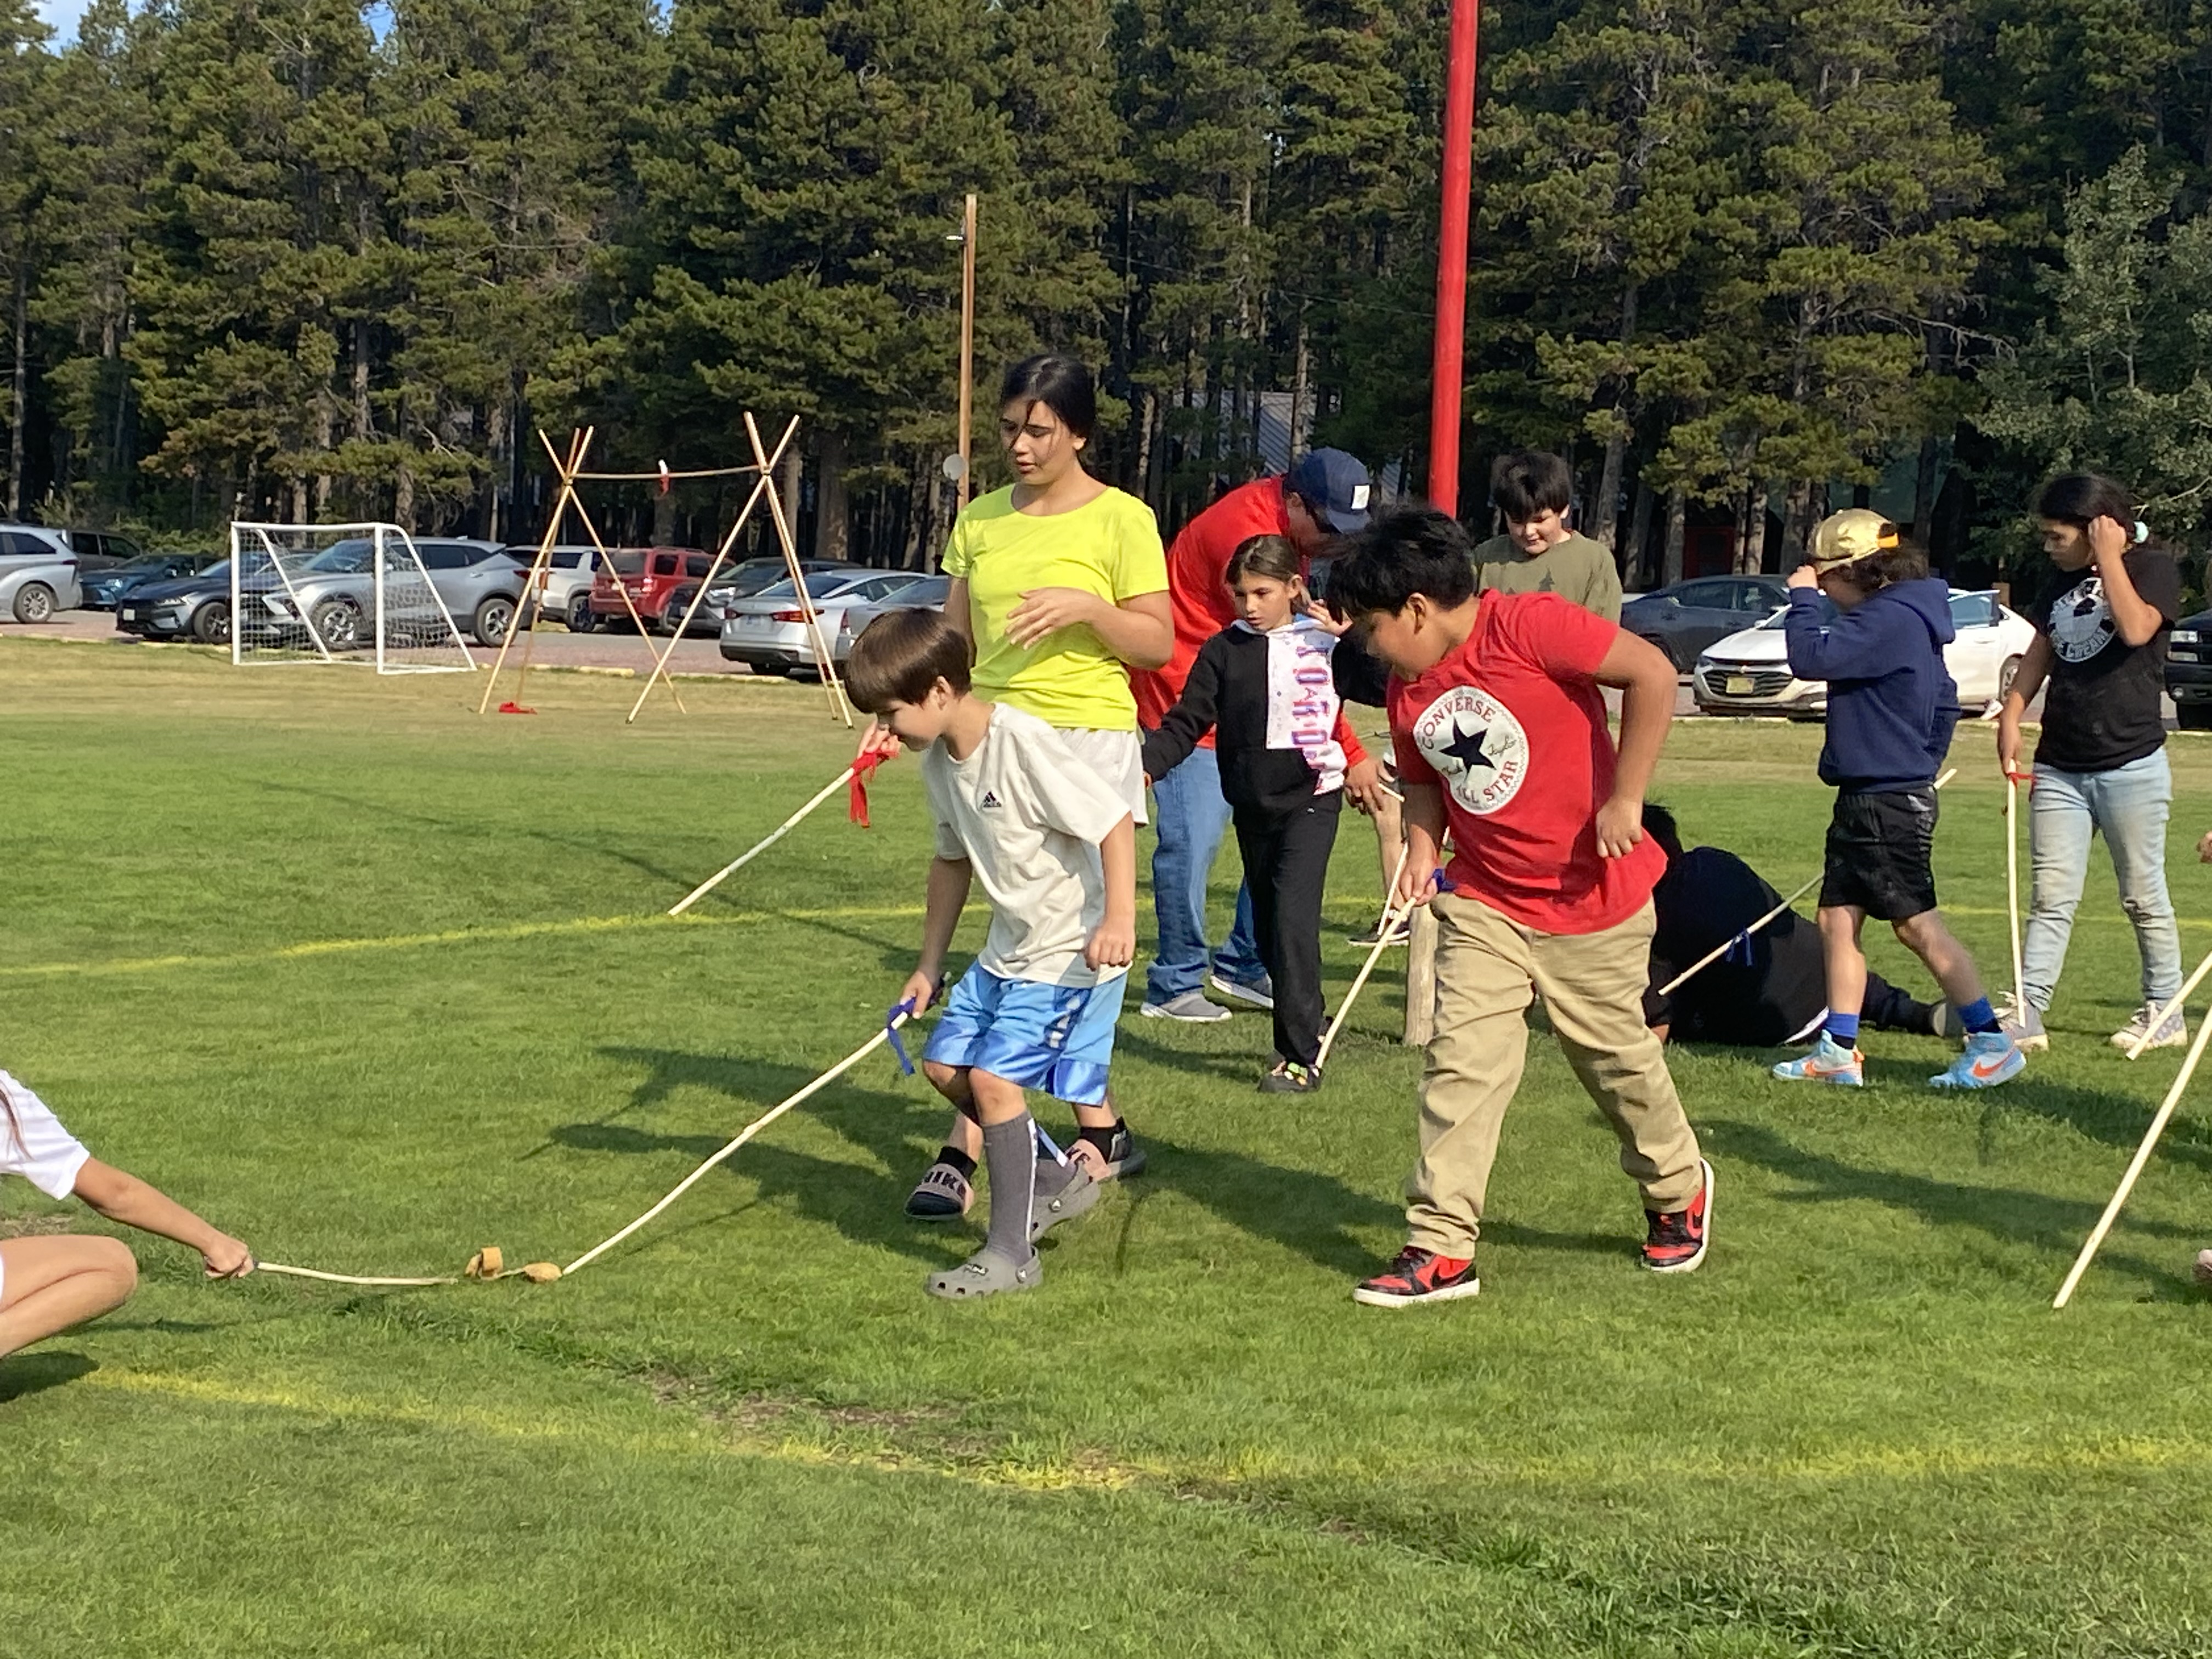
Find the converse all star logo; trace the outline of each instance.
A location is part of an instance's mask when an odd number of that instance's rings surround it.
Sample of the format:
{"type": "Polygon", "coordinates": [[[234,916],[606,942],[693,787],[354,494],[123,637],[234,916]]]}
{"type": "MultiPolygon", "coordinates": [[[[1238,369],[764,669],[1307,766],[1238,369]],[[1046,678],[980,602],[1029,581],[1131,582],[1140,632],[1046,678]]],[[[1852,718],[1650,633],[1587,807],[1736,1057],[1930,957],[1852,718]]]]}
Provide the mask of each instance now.
{"type": "Polygon", "coordinates": [[[994,791],[987,788],[981,796],[978,804],[981,809],[1000,809],[1003,805],[994,791]]]}
{"type": "Polygon", "coordinates": [[[1516,797],[1529,773],[1530,750],[1523,727],[1508,708],[1477,687],[1457,686],[1448,689],[1413,722],[1416,744],[1464,809],[1479,816],[1500,811],[1516,797]]]}

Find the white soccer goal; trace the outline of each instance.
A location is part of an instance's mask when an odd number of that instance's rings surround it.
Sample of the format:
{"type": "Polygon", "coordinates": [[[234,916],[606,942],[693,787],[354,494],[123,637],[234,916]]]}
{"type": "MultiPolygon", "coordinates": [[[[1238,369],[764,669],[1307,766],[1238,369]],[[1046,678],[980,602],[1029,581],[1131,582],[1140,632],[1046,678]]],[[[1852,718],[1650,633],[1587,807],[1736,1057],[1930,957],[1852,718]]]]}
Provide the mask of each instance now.
{"type": "Polygon", "coordinates": [[[398,526],[380,522],[312,526],[234,521],[230,537],[231,643],[234,665],[373,663],[379,674],[473,671],[477,665],[410,536],[398,526]]]}

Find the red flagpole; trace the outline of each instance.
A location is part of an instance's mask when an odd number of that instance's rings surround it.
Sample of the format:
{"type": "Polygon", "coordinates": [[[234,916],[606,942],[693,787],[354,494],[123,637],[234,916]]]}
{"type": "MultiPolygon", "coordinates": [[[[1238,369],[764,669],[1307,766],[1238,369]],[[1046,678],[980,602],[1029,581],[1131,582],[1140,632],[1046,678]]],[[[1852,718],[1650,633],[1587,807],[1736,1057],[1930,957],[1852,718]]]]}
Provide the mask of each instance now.
{"type": "Polygon", "coordinates": [[[1459,477],[1463,349],[1474,100],[1480,0],[1454,0],[1449,29],[1443,142],[1442,191],[1432,363],[1429,499],[1440,511],[1456,514],[1459,477]]]}

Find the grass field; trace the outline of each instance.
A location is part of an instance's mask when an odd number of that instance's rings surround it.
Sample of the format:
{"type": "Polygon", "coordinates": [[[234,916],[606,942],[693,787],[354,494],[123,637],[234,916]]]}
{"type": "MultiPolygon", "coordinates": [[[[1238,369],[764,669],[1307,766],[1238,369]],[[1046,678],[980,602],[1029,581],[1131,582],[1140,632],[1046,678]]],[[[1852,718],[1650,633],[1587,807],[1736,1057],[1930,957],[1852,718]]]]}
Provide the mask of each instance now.
{"type": "MultiPolygon", "coordinates": [[[[1875,1035],[1865,1092],[1790,1091],[1753,1054],[1679,1051],[1675,1074],[1719,1174],[1714,1257],[1685,1280],[1638,1272],[1636,1195],[1557,1052],[1540,1038],[1498,1163],[1480,1301],[1398,1315],[1354,1307],[1349,1282],[1396,1248],[1419,1056],[1396,1045],[1397,969],[1379,975],[1317,1099],[1273,1104],[1250,1088],[1267,1040],[1259,1016],[1197,1030],[1125,1018],[1116,1077],[1153,1165],[1049,1246],[1042,1292],[973,1307],[928,1301],[920,1280],[974,1243],[898,1214],[942,1125],[933,1096],[882,1055],[769,1132],[648,1232],[570,1281],[368,1293],[267,1278],[210,1288],[185,1251],[143,1240],[140,1296],[108,1321],[0,1362],[0,1652],[33,1656],[526,1655],[2171,1656],[2212,1652],[2212,1308],[2188,1285],[2190,1255],[2212,1236],[2212,1120],[2185,1110],[2073,1308],[2047,1304],[2179,1060],[2124,1063],[2102,1041],[2136,1000],[2133,951],[2106,874],[2094,872],[2046,1057],[2017,1085],[1962,1098],[1928,1091],[1939,1043],[1875,1035]]],[[[0,642],[8,903],[0,938],[5,1065],[36,1086],[98,1154],[157,1181],[273,1259],[362,1273],[451,1273],[477,1244],[564,1261],[639,1212],[744,1121],[866,1038],[911,963],[927,844],[912,765],[881,775],[871,833],[824,812],[680,923],[659,913],[835,774],[850,747],[806,689],[699,684],[624,730],[623,682],[543,676],[534,719],[477,720],[459,681],[229,667],[198,654],[0,642]]],[[[1786,889],[1815,867],[1828,798],[1811,780],[1816,729],[1696,724],[1676,728],[1661,780],[1689,838],[1731,845],[1786,889]]],[[[2005,979],[2003,852],[1988,732],[1964,732],[1937,872],[1957,931],[2005,979]]],[[[2212,949],[2212,878],[2191,854],[2212,812],[2212,744],[2179,740],[2172,867],[2187,957],[2212,949]]],[[[1376,891],[1372,838],[1355,824],[1340,846],[1329,965],[1335,998],[1376,891]]],[[[64,1212],[10,1182],[0,1225],[37,1228],[64,1212]]],[[[1923,986],[1886,940],[1876,966],[1923,986]]]]}

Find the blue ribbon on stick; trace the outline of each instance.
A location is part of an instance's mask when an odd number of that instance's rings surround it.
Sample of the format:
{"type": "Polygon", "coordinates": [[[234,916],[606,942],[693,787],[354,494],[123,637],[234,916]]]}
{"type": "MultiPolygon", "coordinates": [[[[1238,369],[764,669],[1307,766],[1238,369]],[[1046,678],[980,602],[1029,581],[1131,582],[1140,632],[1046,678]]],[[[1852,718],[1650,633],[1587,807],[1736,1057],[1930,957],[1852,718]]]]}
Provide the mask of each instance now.
{"type": "Polygon", "coordinates": [[[898,1031],[898,1020],[902,1013],[909,1017],[915,1012],[911,997],[888,1009],[885,1019],[885,1030],[891,1047],[904,1074],[911,1077],[915,1070],[898,1031]]]}

